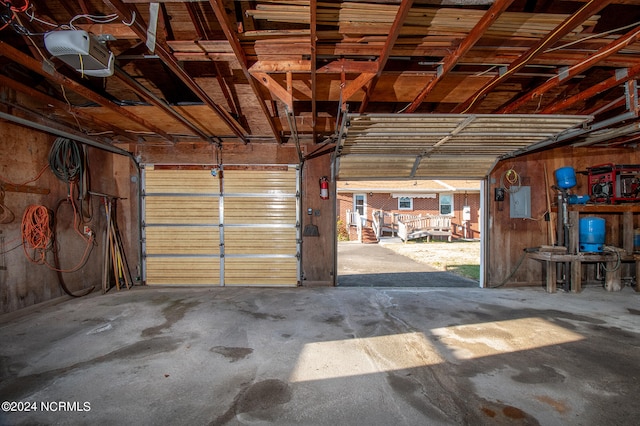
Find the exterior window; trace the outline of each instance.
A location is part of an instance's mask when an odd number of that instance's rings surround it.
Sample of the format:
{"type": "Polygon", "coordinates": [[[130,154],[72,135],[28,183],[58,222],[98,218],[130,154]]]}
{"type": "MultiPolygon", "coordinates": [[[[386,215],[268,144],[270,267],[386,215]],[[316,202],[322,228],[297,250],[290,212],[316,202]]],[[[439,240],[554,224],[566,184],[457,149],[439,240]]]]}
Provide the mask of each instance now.
{"type": "Polygon", "coordinates": [[[362,194],[355,194],[354,197],[354,211],[357,211],[361,216],[365,216],[366,214],[365,206],[366,204],[366,195],[362,194]]]}
{"type": "Polygon", "coordinates": [[[439,199],[439,209],[440,215],[453,215],[454,210],[453,201],[453,194],[440,194],[439,199]]]}
{"type": "Polygon", "coordinates": [[[398,200],[398,209],[401,210],[413,210],[413,198],[409,197],[399,197],[398,200]]]}

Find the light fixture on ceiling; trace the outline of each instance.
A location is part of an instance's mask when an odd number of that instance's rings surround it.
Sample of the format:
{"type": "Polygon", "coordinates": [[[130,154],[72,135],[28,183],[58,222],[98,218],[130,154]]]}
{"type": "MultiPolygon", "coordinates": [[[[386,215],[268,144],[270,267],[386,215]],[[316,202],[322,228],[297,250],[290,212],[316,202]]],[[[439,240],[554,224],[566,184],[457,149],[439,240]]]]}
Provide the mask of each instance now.
{"type": "Polygon", "coordinates": [[[115,59],[113,53],[107,48],[106,44],[102,42],[94,35],[82,30],[66,30],[64,31],[53,31],[45,34],[44,39],[45,46],[50,53],[84,75],[99,77],[107,77],[113,75],[114,71],[114,63],[115,59]]]}

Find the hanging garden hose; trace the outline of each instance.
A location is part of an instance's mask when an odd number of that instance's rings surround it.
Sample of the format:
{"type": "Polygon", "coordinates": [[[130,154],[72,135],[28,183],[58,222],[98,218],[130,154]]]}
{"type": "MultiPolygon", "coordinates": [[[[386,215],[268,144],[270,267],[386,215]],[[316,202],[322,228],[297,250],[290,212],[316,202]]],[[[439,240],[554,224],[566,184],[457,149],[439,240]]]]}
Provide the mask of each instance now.
{"type": "Polygon", "coordinates": [[[54,141],[49,154],[49,167],[57,178],[68,184],[69,198],[74,196],[71,186],[71,182],[77,182],[78,193],[78,197],[80,201],[80,209],[84,222],[84,202],[87,201],[87,221],[91,220],[92,213],[90,196],[88,191],[89,183],[89,179],[87,167],[88,162],[86,153],[78,142],[60,137],[54,141]]]}
{"type": "MultiPolygon", "coordinates": [[[[69,185],[73,181],[79,181],[84,171],[84,158],[83,151],[79,143],[65,138],[59,137],[54,141],[49,154],[49,166],[56,177],[69,185]]],[[[84,188],[80,187],[80,193],[84,192],[84,188]]]]}

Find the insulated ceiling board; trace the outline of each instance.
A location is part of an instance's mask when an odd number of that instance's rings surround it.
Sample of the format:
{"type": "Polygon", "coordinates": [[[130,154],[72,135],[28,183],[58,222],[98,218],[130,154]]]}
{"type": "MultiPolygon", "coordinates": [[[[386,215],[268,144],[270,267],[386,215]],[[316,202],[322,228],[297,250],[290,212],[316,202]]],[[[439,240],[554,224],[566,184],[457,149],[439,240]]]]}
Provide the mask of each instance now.
{"type": "Polygon", "coordinates": [[[337,178],[342,179],[384,179],[451,178],[481,179],[488,175],[498,159],[546,143],[553,144],[560,137],[592,120],[591,116],[529,115],[431,114],[347,114],[344,121],[343,136],[338,148],[337,178]]]}

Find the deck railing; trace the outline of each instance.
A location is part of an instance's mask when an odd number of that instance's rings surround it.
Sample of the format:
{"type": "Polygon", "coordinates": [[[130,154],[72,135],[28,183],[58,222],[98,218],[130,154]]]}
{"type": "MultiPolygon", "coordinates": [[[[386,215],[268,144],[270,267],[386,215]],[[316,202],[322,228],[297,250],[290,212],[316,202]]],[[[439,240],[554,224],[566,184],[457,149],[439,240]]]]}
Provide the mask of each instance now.
{"type": "Polygon", "coordinates": [[[452,233],[451,222],[451,217],[438,215],[439,216],[422,216],[403,221],[401,220],[398,221],[398,236],[404,241],[414,238],[425,237],[429,238],[433,236],[447,236],[450,241],[452,233]]]}

